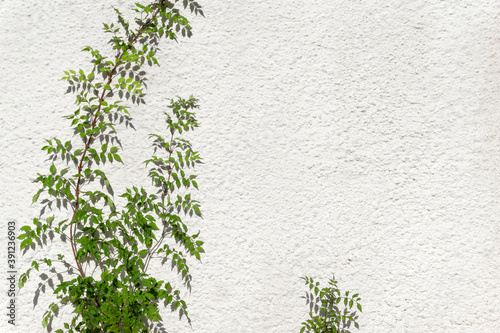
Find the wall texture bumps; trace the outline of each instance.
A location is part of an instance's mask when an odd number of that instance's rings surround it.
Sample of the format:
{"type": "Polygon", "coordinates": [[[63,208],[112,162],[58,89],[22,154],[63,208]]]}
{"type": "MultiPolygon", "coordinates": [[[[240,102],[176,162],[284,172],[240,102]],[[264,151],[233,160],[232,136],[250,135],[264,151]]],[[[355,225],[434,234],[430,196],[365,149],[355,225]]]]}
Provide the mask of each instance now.
{"type": "MultiPolygon", "coordinates": [[[[223,332],[297,332],[306,314],[301,276],[308,275],[326,280],[334,272],[343,288],[361,292],[364,313],[360,316],[361,332],[500,332],[500,208],[500,2],[492,0],[458,1],[335,0],[231,1],[201,1],[207,18],[193,18],[194,36],[177,44],[164,42],[160,68],[150,70],[148,106],[133,109],[136,131],[121,131],[129,169],[116,169],[113,179],[117,188],[144,182],[146,173],[141,164],[148,154],[147,134],[163,129],[158,119],[166,105],[165,97],[196,95],[201,101],[200,117],[202,126],[193,139],[205,158],[199,181],[205,219],[193,227],[201,228],[207,252],[201,265],[193,265],[193,292],[189,297],[193,327],[171,315],[164,316],[168,332],[218,333],[223,332]]],[[[6,0],[0,1],[0,121],[2,129],[0,187],[2,225],[14,219],[21,227],[38,212],[29,204],[36,188],[29,179],[47,168],[41,148],[44,138],[68,136],[62,116],[73,110],[73,96],[63,94],[66,86],[58,79],[66,68],[89,68],[88,57],[78,51],[88,44],[106,50],[100,22],[114,20],[112,4],[126,12],[134,3],[126,0],[100,1],[28,1],[6,0]]],[[[42,332],[40,320],[50,297],[42,295],[33,303],[37,282],[30,283],[18,296],[17,327],[9,326],[2,309],[1,332],[42,332]]],[[[21,260],[23,267],[33,259],[32,253],[21,260]]],[[[168,269],[156,267],[160,275],[168,269]]],[[[4,296],[6,283],[0,289],[4,296]]]]}

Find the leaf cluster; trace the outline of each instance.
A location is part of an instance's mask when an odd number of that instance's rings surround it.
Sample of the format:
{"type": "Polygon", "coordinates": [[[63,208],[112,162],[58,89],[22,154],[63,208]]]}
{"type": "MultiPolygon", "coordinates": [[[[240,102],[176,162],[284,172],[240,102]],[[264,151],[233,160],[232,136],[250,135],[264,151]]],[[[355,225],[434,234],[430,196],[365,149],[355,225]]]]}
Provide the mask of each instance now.
{"type": "Polygon", "coordinates": [[[355,321],[358,319],[357,310],[362,312],[362,307],[359,302],[361,299],[357,293],[353,294],[348,291],[342,293],[337,286],[337,282],[334,275],[329,281],[327,287],[320,288],[320,283],[314,281],[311,277],[302,277],[309,289],[304,298],[309,306],[310,310],[308,319],[302,323],[300,333],[306,332],[311,333],[349,333],[351,325],[359,329],[359,324],[355,321]]]}

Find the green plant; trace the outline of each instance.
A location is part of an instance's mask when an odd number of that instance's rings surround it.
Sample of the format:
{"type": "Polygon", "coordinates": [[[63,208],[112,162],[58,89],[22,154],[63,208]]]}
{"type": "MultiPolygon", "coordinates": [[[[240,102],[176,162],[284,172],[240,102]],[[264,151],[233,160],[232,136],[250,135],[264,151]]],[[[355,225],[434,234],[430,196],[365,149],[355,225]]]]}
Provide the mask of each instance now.
{"type": "Polygon", "coordinates": [[[343,295],[339,289],[334,275],[329,281],[329,286],[320,289],[320,283],[312,281],[314,279],[307,277],[302,277],[309,289],[305,297],[310,309],[309,315],[309,319],[302,323],[301,333],[305,332],[322,333],[348,333],[352,324],[358,329],[356,309],[362,312],[362,307],[357,293],[349,296],[351,293],[347,290],[343,295]],[[353,310],[354,304],[356,306],[353,310]]]}
{"type": "Polygon", "coordinates": [[[66,117],[70,122],[74,137],[67,141],[56,138],[49,139],[43,149],[51,162],[48,173],[38,175],[34,181],[41,187],[33,197],[33,202],[42,201],[40,215],[34,219],[32,226],[22,226],[20,237],[22,251],[42,251],[46,257],[33,261],[25,273],[20,276],[19,287],[23,287],[34,270],[39,272],[40,281],[34,303],[47,284],[52,288],[57,299],[43,315],[42,325],[50,330],[61,306],[69,305],[73,312],[71,319],[63,318],[62,327],[55,332],[148,332],[161,325],[160,304],[167,306],[189,320],[187,306],[174,282],[159,280],[147,272],[151,261],[155,259],[170,263],[171,268],[189,290],[191,278],[187,261],[190,255],[200,260],[203,242],[198,239],[199,232],[192,235],[183,219],[202,216],[199,203],[191,197],[190,190],[198,187],[194,175],[190,171],[201,159],[188,140],[179,136],[198,126],[194,111],[197,106],[196,98],[171,100],[166,116],[167,138],[157,134],[150,134],[155,155],[145,161],[152,184],[153,193],[142,187],[129,188],[115,201],[113,189],[104,170],[111,164],[123,161],[119,154],[121,146],[116,129],[120,124],[131,125],[129,107],[122,104],[124,100],[137,104],[144,103],[145,72],[142,66],[159,64],[155,56],[160,38],[165,37],[176,40],[178,34],[191,36],[191,26],[176,4],[197,14],[203,15],[200,5],[194,0],[158,0],[146,5],[136,3],[135,11],[140,15],[134,20],[138,27],[134,30],[117,9],[118,25],[104,23],[103,31],[111,35],[110,42],[114,55],[111,59],[102,55],[100,51],[88,46],[82,50],[91,53],[93,68],[88,74],[81,69],[65,71],[63,79],[69,83],[68,92],[76,93],[76,111],[66,117]],[[53,256],[48,251],[50,243],[59,253],[53,256]]]}

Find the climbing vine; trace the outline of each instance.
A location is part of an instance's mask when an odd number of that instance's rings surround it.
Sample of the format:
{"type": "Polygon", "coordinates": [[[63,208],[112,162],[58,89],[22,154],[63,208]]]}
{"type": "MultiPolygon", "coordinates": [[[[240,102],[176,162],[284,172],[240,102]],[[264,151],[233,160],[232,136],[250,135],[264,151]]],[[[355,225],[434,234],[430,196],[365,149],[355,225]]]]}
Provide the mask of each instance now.
{"type": "Polygon", "coordinates": [[[199,189],[193,169],[202,159],[183,134],[198,127],[195,110],[198,106],[195,97],[170,99],[165,114],[165,133],[151,134],[153,155],[145,161],[152,186],[131,186],[116,199],[110,181],[105,171],[109,164],[124,163],[120,155],[122,148],[117,131],[122,125],[133,126],[128,104],[145,104],[146,66],[160,65],[156,56],[161,38],[176,40],[181,36],[191,37],[191,24],[182,12],[204,15],[201,6],[194,0],[158,0],[148,4],[136,3],[134,9],[137,15],[132,24],[116,8],[117,22],[103,24],[103,30],[110,38],[111,51],[106,56],[101,51],[89,46],[82,49],[91,56],[92,69],[66,70],[62,79],[68,83],[68,91],[75,94],[76,110],[66,116],[73,136],[68,139],[50,138],[42,149],[47,153],[49,164],[47,173],[39,173],[33,181],[41,185],[32,200],[40,205],[40,212],[31,225],[22,226],[20,237],[23,254],[29,251],[41,252],[45,257],[32,262],[30,267],[20,276],[19,285],[21,289],[36,272],[40,280],[35,298],[49,285],[57,300],[51,304],[42,318],[42,326],[51,330],[62,307],[69,306],[72,311],[69,319],[65,314],[55,332],[148,332],[161,322],[160,303],[189,319],[187,307],[175,282],[157,279],[147,271],[153,259],[168,264],[179,275],[179,282],[190,290],[191,275],[188,264],[189,256],[199,260],[203,250],[203,241],[199,240],[199,232],[193,234],[185,221],[202,216],[199,202],[192,197],[192,189],[199,189]]]}

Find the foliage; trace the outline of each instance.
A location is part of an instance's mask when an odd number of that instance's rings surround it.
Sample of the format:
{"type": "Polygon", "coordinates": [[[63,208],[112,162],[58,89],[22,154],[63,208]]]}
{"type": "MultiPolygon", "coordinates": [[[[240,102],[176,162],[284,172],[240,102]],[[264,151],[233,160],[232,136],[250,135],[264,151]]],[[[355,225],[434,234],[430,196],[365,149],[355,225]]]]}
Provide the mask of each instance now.
{"type": "Polygon", "coordinates": [[[358,329],[356,309],[362,312],[362,307],[359,303],[360,299],[357,293],[350,296],[351,292],[347,291],[343,295],[339,289],[334,275],[329,281],[329,286],[320,289],[320,283],[312,281],[314,279],[307,277],[302,277],[309,289],[305,297],[310,308],[309,319],[302,323],[301,333],[305,332],[322,333],[350,333],[349,329],[352,323],[358,329]]]}
{"type": "Polygon", "coordinates": [[[50,331],[61,306],[69,305],[74,314],[55,332],[148,332],[162,319],[159,312],[161,303],[189,319],[187,306],[174,282],[159,280],[147,272],[152,259],[160,259],[163,264],[168,263],[189,291],[191,278],[187,261],[191,255],[199,260],[203,249],[199,234],[190,233],[183,219],[202,216],[199,203],[191,197],[190,191],[199,187],[191,170],[201,159],[188,140],[179,136],[198,126],[194,111],[197,106],[196,98],[170,100],[170,112],[166,112],[167,138],[157,134],[150,134],[155,155],[145,161],[155,192],[150,194],[145,188],[130,187],[115,201],[113,189],[104,169],[111,164],[124,163],[119,153],[122,147],[116,129],[121,124],[132,126],[129,108],[122,103],[126,100],[136,104],[144,103],[146,76],[143,66],[158,64],[156,57],[160,38],[165,37],[176,40],[178,35],[191,36],[191,26],[180,10],[186,10],[203,15],[200,5],[195,0],[158,0],[148,4],[136,3],[135,30],[117,8],[118,23],[104,24],[103,30],[111,35],[112,57],[103,56],[99,50],[86,46],[83,51],[91,53],[93,68],[89,73],[82,70],[67,70],[63,79],[69,83],[68,91],[76,94],[76,111],[64,117],[69,120],[73,138],[67,141],[56,138],[49,139],[42,149],[47,153],[50,164],[48,173],[38,175],[34,181],[41,186],[33,198],[33,203],[40,201],[42,207],[39,216],[33,219],[33,225],[21,227],[21,250],[46,253],[47,257],[33,261],[30,268],[20,276],[19,287],[23,287],[34,271],[38,271],[41,281],[34,300],[36,304],[40,291],[45,292],[46,283],[52,288],[57,299],[44,314],[42,324],[50,331]],[[50,247],[63,250],[54,256],[46,250],[50,247]]]}

